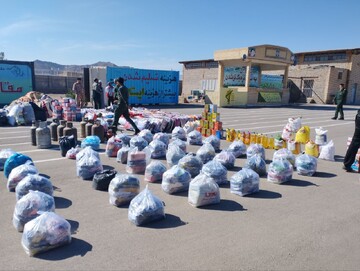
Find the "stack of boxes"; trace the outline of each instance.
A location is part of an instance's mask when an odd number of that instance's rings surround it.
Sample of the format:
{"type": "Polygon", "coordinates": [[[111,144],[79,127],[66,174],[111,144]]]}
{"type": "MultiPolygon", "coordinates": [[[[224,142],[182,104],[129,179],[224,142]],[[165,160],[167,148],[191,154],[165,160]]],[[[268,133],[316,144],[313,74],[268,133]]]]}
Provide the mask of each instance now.
{"type": "Polygon", "coordinates": [[[202,118],[200,121],[200,125],[197,129],[203,136],[207,137],[211,135],[216,135],[219,139],[223,138],[222,122],[220,120],[220,115],[217,111],[217,105],[211,104],[206,104],[202,113],[202,118]]]}
{"type": "Polygon", "coordinates": [[[62,104],[63,112],[62,116],[64,120],[71,121],[81,121],[81,119],[82,117],[80,108],[77,108],[75,100],[68,98],[63,98],[62,104]]]}

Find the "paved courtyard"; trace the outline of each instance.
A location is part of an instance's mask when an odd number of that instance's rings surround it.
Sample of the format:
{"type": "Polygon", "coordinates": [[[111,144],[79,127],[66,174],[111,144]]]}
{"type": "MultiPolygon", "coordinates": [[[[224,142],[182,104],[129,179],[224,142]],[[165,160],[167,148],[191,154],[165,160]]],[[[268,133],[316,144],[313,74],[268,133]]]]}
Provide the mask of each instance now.
{"type": "MultiPolygon", "coordinates": [[[[314,128],[322,127],[328,130],[328,139],[335,142],[336,162],[318,160],[317,174],[311,177],[301,176],[294,172],[292,181],[279,185],[270,183],[262,176],[260,183],[260,192],[251,196],[241,197],[230,193],[229,185],[221,186],[221,204],[194,209],[187,201],[187,193],[169,195],[163,192],[159,183],[149,183],[149,189],[165,203],[166,219],[137,228],[127,218],[127,207],[118,208],[109,204],[109,193],[93,190],[90,181],[84,181],[76,177],[75,161],[61,157],[56,141],[52,149],[40,150],[30,144],[30,127],[0,127],[0,149],[9,148],[30,156],[41,173],[48,175],[56,188],[54,193],[57,213],[69,221],[72,227],[72,244],[41,254],[33,258],[27,256],[21,245],[21,236],[12,225],[12,216],[15,204],[15,194],[7,191],[5,175],[0,174],[0,196],[2,204],[0,214],[0,270],[237,270],[241,269],[264,270],[358,270],[360,266],[360,185],[359,174],[345,172],[341,169],[348,136],[352,136],[354,129],[354,117],[358,108],[354,106],[346,106],[345,121],[331,120],[335,108],[331,106],[307,106],[234,109],[220,109],[220,117],[225,127],[274,135],[281,132],[289,117],[302,116],[302,124],[310,126],[313,140],[315,136],[314,128]]],[[[116,158],[109,158],[104,154],[105,145],[101,144],[101,161],[104,166],[125,173],[125,166],[116,162],[116,158]]],[[[202,108],[190,105],[176,108],[166,107],[162,110],[192,114],[201,114],[202,108]]],[[[228,171],[228,179],[244,165],[246,158],[239,158],[236,162],[236,169],[228,171]]],[[[266,150],[267,167],[272,160],[273,150],[266,150]]],[[[146,186],[142,175],[138,175],[142,189],[146,186]]],[[[196,151],[198,147],[188,145],[188,151],[196,151]]],[[[226,148],[230,143],[223,140],[221,147],[226,148]]]]}

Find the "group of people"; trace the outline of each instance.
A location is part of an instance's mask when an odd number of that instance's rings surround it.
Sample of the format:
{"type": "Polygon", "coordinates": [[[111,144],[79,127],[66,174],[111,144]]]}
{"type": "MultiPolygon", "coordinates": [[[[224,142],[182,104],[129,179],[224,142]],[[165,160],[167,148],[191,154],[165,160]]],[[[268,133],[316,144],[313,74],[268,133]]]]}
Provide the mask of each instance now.
{"type": "MultiPolygon", "coordinates": [[[[105,88],[105,93],[108,100],[108,106],[113,104],[117,104],[114,114],[114,120],[111,126],[111,128],[115,134],[116,133],[118,125],[119,118],[122,116],[131,124],[134,129],[136,136],[140,131],[136,125],[130,117],[129,108],[129,92],[128,88],[124,84],[124,78],[120,77],[115,80],[115,88],[112,83],[113,82],[108,82],[105,88]]],[[[103,89],[101,80],[95,78],[92,85],[92,89],[93,105],[94,109],[103,109],[103,89]]],[[[84,88],[81,83],[81,78],[77,78],[77,81],[73,85],[73,90],[76,96],[77,107],[82,107],[86,106],[85,95],[84,88]]]]}

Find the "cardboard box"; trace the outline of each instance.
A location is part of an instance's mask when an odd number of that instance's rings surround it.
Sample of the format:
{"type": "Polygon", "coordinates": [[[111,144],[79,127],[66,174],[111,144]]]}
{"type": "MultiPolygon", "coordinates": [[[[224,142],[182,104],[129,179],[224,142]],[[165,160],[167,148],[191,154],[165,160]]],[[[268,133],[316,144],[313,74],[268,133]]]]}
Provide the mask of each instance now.
{"type": "Polygon", "coordinates": [[[207,113],[208,113],[210,109],[210,105],[209,104],[205,104],[204,108],[204,112],[207,113]]]}
{"type": "Polygon", "coordinates": [[[209,107],[209,112],[213,113],[217,113],[217,105],[215,104],[210,104],[209,107]]]}
{"type": "Polygon", "coordinates": [[[212,121],[210,122],[209,123],[209,129],[214,129],[214,122],[212,121]]]}
{"type": "Polygon", "coordinates": [[[215,122],[214,129],[218,130],[222,130],[222,122],[217,122],[219,121],[215,122]]]}
{"type": "Polygon", "coordinates": [[[206,129],[206,135],[205,136],[207,137],[211,135],[211,129],[206,129]]]}
{"type": "Polygon", "coordinates": [[[203,122],[203,126],[202,127],[206,129],[210,128],[209,127],[209,121],[205,120],[203,122]]]}
{"type": "Polygon", "coordinates": [[[202,128],[201,130],[201,134],[204,136],[206,136],[206,131],[207,129],[206,128],[202,128]]]}

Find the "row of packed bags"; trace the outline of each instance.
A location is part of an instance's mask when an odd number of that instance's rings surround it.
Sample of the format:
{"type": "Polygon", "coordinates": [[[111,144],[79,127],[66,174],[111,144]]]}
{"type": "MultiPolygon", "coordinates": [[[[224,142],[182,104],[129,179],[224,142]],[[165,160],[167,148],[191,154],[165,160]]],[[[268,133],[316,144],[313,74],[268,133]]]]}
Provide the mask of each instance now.
{"type": "Polygon", "coordinates": [[[76,155],[76,168],[77,176],[82,178],[84,180],[88,180],[92,179],[96,172],[102,171],[103,169],[102,162],[101,164],[99,153],[95,151],[90,147],[92,146],[87,146],[76,155]]]}
{"type": "Polygon", "coordinates": [[[149,147],[143,148],[145,149],[140,150],[136,147],[129,150],[128,155],[127,162],[126,171],[131,174],[142,174],[146,171],[146,167],[149,163],[151,159],[151,150],[149,147]]]}

